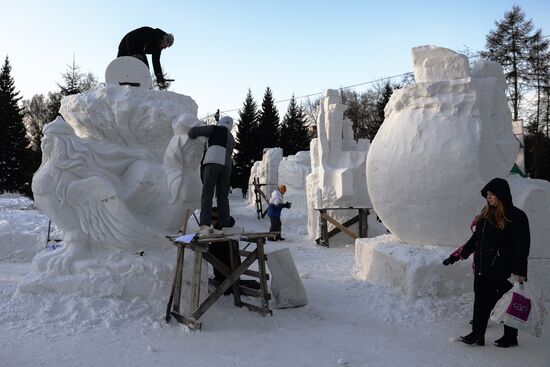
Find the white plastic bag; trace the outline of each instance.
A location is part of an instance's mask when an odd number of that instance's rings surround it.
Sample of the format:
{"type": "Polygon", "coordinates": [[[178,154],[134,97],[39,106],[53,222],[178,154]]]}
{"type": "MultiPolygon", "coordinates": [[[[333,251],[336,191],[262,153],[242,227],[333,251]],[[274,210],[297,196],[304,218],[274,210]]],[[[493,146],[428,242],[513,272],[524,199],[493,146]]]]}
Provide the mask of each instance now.
{"type": "Polygon", "coordinates": [[[288,308],[304,306],[308,304],[307,294],[288,248],[284,248],[267,254],[267,264],[270,270],[271,276],[271,290],[275,303],[275,308],[288,308]]]}
{"type": "Polygon", "coordinates": [[[546,310],[542,298],[542,294],[537,295],[526,283],[521,283],[515,282],[511,290],[504,294],[495,306],[491,314],[491,320],[529,333],[537,337],[541,337],[546,310]]]}

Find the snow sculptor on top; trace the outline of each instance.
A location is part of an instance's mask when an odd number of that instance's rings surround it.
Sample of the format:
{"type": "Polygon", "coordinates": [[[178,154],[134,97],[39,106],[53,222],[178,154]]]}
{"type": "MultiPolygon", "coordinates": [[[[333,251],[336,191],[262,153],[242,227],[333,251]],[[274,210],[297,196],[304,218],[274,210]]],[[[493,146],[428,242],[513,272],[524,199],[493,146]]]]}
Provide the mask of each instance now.
{"type": "Polygon", "coordinates": [[[504,91],[505,81],[501,66],[493,62],[479,61],[470,69],[467,57],[448,49],[432,46],[413,47],[412,54],[416,84],[395,91],[385,109],[385,120],[373,141],[367,159],[367,172],[368,192],[374,208],[386,227],[402,241],[413,244],[426,244],[455,246],[465,241],[469,235],[469,225],[473,217],[483,204],[480,200],[479,189],[492,178],[507,176],[514,164],[519,146],[512,132],[511,116],[504,91]]]}

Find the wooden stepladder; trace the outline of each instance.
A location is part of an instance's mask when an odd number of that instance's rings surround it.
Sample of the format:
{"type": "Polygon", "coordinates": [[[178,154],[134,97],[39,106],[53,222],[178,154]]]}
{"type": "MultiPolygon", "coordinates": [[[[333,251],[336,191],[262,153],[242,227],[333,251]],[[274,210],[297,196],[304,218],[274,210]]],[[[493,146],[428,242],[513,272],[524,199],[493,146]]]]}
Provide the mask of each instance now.
{"type": "Polygon", "coordinates": [[[268,198],[261,188],[262,186],[266,186],[268,184],[261,184],[258,177],[254,177],[253,179],[253,183],[255,196],[255,203],[257,215],[258,219],[262,219],[264,211],[262,205],[262,198],[268,204],[269,204],[269,200],[268,198]]]}

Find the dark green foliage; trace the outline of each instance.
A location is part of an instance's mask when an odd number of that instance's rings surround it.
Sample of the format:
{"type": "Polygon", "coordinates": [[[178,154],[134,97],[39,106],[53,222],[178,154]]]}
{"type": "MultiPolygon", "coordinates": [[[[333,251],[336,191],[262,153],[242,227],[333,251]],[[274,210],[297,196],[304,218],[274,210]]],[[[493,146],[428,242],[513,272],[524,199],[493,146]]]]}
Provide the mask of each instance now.
{"type": "Polygon", "coordinates": [[[280,142],[279,146],[283,149],[284,156],[293,155],[300,151],[304,151],[309,150],[309,144],[311,139],[309,135],[308,128],[306,124],[306,119],[302,107],[297,105],[296,101],[293,94],[285,116],[281,125],[280,136],[280,142]]]}
{"type": "Polygon", "coordinates": [[[402,87],[398,84],[392,85],[389,81],[385,83],[376,85],[373,88],[361,93],[349,90],[341,90],[340,93],[342,98],[342,102],[349,107],[344,114],[344,117],[350,119],[353,124],[354,139],[366,138],[372,141],[378,131],[384,120],[384,109],[390,98],[394,90],[402,87]]]}
{"type": "Polygon", "coordinates": [[[257,141],[261,149],[257,160],[261,160],[264,149],[277,147],[279,143],[279,128],[280,120],[278,112],[275,106],[273,96],[270,88],[267,86],[264,96],[258,119],[257,141]]]}
{"type": "Polygon", "coordinates": [[[486,40],[486,50],[481,52],[481,56],[487,59],[498,62],[503,67],[508,85],[508,94],[511,105],[514,120],[519,120],[523,92],[525,88],[525,84],[529,81],[529,51],[532,46],[533,41],[532,36],[533,25],[530,20],[526,20],[525,15],[519,6],[515,5],[511,10],[505,13],[504,19],[499,22],[495,22],[496,28],[487,35],[486,40]]]}
{"type": "Polygon", "coordinates": [[[0,73],[0,192],[19,192],[29,195],[31,191],[30,185],[32,174],[27,166],[31,150],[27,148],[26,132],[23,123],[23,115],[21,109],[18,104],[21,98],[15,88],[14,80],[11,75],[11,67],[7,55],[4,64],[0,73]]]}
{"type": "Polygon", "coordinates": [[[261,149],[259,145],[257,137],[258,121],[258,115],[257,106],[253,98],[250,90],[249,90],[242,108],[239,112],[239,120],[237,124],[237,128],[235,150],[233,157],[233,166],[231,182],[233,186],[244,187],[247,185],[250,174],[250,170],[255,161],[261,159],[261,149]]]}
{"type": "Polygon", "coordinates": [[[545,130],[548,137],[548,121],[550,116],[548,115],[549,103],[548,99],[550,82],[550,41],[541,35],[543,31],[539,30],[531,37],[531,45],[529,52],[528,60],[530,68],[530,72],[528,76],[531,86],[535,88],[535,100],[532,104],[532,112],[529,117],[528,122],[528,131],[535,132],[545,130]]]}
{"type": "Polygon", "coordinates": [[[525,169],[531,178],[550,180],[550,138],[545,135],[541,132],[525,135],[525,169]]]}

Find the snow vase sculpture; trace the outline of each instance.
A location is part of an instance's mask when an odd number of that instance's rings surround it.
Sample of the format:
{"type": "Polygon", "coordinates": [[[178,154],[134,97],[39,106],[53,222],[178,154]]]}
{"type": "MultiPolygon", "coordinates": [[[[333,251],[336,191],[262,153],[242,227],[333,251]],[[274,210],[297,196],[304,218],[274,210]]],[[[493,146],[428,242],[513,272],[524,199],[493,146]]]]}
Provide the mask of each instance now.
{"type": "Polygon", "coordinates": [[[369,195],[376,212],[388,229],[402,241],[412,244],[426,244],[456,246],[464,242],[469,236],[469,224],[483,203],[479,198],[479,189],[492,178],[507,176],[513,166],[519,146],[512,132],[511,116],[504,91],[505,81],[501,66],[491,62],[479,62],[470,70],[467,57],[447,49],[431,46],[415,47],[412,52],[416,84],[395,91],[385,109],[385,120],[372,143],[367,160],[367,178],[369,195]]]}
{"type": "MultiPolygon", "coordinates": [[[[343,115],[347,107],[341,103],[341,98],[337,90],[327,90],[324,98],[321,102],[317,123],[318,138],[313,139],[310,145],[311,164],[312,170],[307,179],[308,217],[308,232],[311,238],[317,238],[319,234],[319,222],[317,208],[344,207],[370,207],[370,202],[365,179],[365,163],[369,146],[369,141],[365,139],[353,140],[352,123],[349,119],[344,119],[343,115]]],[[[347,214],[339,212],[335,217],[347,214]]]]}
{"type": "Polygon", "coordinates": [[[193,210],[200,206],[201,183],[198,169],[203,150],[203,141],[189,139],[186,134],[189,128],[201,122],[196,118],[197,107],[192,98],[170,92],[157,92],[138,88],[110,86],[67,97],[62,100],[60,112],[66,119],[59,117],[44,129],[42,164],[34,176],[32,186],[36,204],[64,233],[63,249],[38,254],[33,263],[36,271],[60,273],[76,272],[73,266],[77,260],[89,259],[91,250],[150,250],[161,247],[166,233],[175,233],[181,226],[187,209],[193,210]]]}

